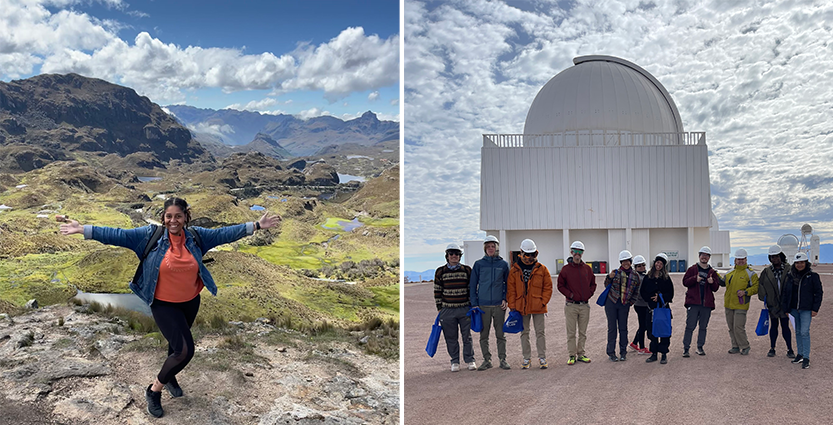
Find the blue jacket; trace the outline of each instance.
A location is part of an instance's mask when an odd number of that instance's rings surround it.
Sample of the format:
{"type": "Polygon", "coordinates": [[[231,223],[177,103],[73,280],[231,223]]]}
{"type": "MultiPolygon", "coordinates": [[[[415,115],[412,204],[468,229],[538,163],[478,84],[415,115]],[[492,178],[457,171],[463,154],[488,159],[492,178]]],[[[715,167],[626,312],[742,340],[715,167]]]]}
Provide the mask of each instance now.
{"type": "Polygon", "coordinates": [[[491,306],[500,305],[506,299],[507,285],[507,280],[509,269],[508,263],[499,256],[491,257],[485,256],[481,259],[476,261],[472,269],[470,281],[470,301],[472,306],[491,306]]]}
{"type": "MultiPolygon", "coordinates": [[[[199,227],[190,227],[199,234],[202,241],[202,251],[198,248],[190,232],[185,231],[186,240],[185,245],[199,265],[199,275],[204,285],[213,295],[217,295],[217,288],[212,277],[202,261],[204,254],[216,246],[236,241],[253,233],[254,229],[254,222],[249,222],[242,224],[215,229],[210,229],[199,227]]],[[[119,246],[132,249],[140,259],[153,232],[153,228],[148,226],[130,229],[103,227],[84,225],[84,238],[96,240],[105,244],[119,246]]],[[[167,229],[153,249],[147,255],[137,282],[131,282],[129,287],[137,296],[149,305],[153,303],[161,263],[170,246],[167,229]]]]}

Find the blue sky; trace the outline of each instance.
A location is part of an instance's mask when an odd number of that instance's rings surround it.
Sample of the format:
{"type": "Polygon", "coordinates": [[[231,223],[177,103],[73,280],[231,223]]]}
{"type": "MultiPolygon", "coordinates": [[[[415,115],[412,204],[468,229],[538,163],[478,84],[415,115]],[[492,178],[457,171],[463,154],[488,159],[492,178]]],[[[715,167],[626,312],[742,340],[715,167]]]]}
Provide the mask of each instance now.
{"type": "Polygon", "coordinates": [[[685,130],[707,132],[713,209],[721,229],[732,231],[732,249],[745,248],[752,254],[762,253],[784,233],[798,233],[803,223],[811,223],[824,244],[833,239],[833,138],[829,117],[833,114],[833,26],[833,4],[827,1],[610,0],[426,1],[407,0],[405,6],[404,219],[404,270],[422,271],[442,264],[446,243],[482,239],[486,234],[479,230],[480,154],[483,133],[522,133],[528,107],[545,82],[572,65],[573,57],[592,54],[617,56],[642,66],[663,84],[678,106],[685,130]]]}
{"type": "Polygon", "coordinates": [[[353,118],[368,110],[376,111],[382,119],[399,119],[399,4],[395,1],[220,1],[4,0],[0,18],[0,79],[7,81],[47,72],[75,72],[129,86],[161,105],[176,103],[215,109],[229,107],[273,113],[287,113],[305,117],[328,114],[343,118],[353,118]]]}

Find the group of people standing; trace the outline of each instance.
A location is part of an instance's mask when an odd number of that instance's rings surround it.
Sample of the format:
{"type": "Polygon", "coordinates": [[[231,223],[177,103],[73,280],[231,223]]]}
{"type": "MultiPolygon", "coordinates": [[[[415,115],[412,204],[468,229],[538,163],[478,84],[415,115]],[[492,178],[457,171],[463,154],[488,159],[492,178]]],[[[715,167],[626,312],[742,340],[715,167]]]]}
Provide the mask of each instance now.
{"type": "MultiPolygon", "coordinates": [[[[496,339],[500,369],[512,369],[506,359],[506,338],[502,328],[508,311],[516,311],[523,317],[523,330],[520,335],[523,359],[521,369],[529,369],[532,365],[530,338],[531,327],[535,327],[536,347],[539,369],[549,368],[546,352],[545,315],[553,292],[553,281],[547,267],[537,261],[538,251],[535,242],[529,238],[521,242],[519,259],[511,266],[498,254],[499,240],[490,234],[484,242],[484,256],[471,267],[461,264],[462,248],[452,243],[446,249],[446,264],[436,270],[434,281],[434,295],[453,373],[460,370],[458,331],[462,338],[464,360],[469,370],[486,370],[492,368],[489,338],[493,326],[496,339]],[[483,328],[479,335],[483,362],[478,366],[475,361],[470,328],[472,310],[476,307],[482,310],[483,328]]],[[[751,297],[757,294],[768,310],[771,324],[769,334],[772,347],[766,356],[773,357],[780,327],[790,361],[809,369],[810,338],[809,334],[810,322],[818,313],[823,294],[819,275],[812,271],[806,253],[799,252],[790,266],[780,246],[774,245],[768,251],[770,264],[758,275],[747,263],[747,252],[743,248],[736,251],[734,268],[723,276],[708,264],[712,251],[705,245],[698,251],[698,262],[687,269],[684,276],[686,319],[682,356],[688,359],[695,329],[699,328],[696,343],[696,355],[705,356],[704,346],[711,313],[716,307],[715,294],[721,286],[725,286],[724,307],[731,344],[728,354],[749,355],[750,346],[745,327],[751,297]],[[795,319],[797,355],[792,348],[789,316],[795,319]]],[[[667,269],[668,257],[663,253],[657,254],[650,266],[643,256],[624,250],[619,253],[620,266],[604,277],[605,294],[598,304],[604,305],[608,328],[606,353],[611,362],[627,361],[628,347],[641,354],[651,354],[645,362],[667,364],[671,337],[655,337],[652,327],[654,314],[661,308],[669,309],[674,297],[674,286],[667,269]],[[628,318],[631,305],[637,314],[639,326],[633,340],[628,344],[628,318]],[[645,348],[645,335],[650,341],[645,348]]],[[[590,302],[597,288],[593,269],[581,260],[586,247],[580,240],[570,246],[570,256],[558,275],[556,287],[565,298],[564,311],[567,337],[568,365],[591,362],[585,349],[586,332],[590,316],[590,302]]]]}

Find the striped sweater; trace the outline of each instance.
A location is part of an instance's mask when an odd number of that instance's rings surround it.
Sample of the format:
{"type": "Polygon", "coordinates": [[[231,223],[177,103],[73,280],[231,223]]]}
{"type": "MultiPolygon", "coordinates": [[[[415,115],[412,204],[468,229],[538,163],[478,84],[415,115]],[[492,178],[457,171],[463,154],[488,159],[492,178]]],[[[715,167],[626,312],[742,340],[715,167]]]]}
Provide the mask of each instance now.
{"type": "Polygon", "coordinates": [[[454,270],[449,269],[447,264],[436,270],[434,281],[434,297],[438,311],[444,308],[449,308],[470,307],[470,294],[469,285],[471,273],[471,266],[463,265],[454,270]]]}

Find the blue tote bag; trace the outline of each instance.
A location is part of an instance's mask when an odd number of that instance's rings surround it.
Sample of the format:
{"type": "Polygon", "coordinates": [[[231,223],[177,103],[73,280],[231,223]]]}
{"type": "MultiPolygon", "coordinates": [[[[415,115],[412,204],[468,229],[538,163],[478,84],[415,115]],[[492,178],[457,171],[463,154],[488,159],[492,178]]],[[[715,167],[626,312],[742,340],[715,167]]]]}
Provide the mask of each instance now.
{"type": "Polygon", "coordinates": [[[478,307],[473,307],[467,314],[471,320],[471,324],[470,328],[472,332],[481,332],[483,328],[483,324],[482,315],[484,312],[478,307]]]}
{"type": "Polygon", "coordinates": [[[611,282],[604,290],[600,295],[596,302],[597,304],[598,305],[603,307],[604,306],[610,290],[612,284],[611,282]]]}
{"type": "Polygon", "coordinates": [[[671,310],[667,306],[661,294],[658,294],[663,306],[653,309],[652,329],[652,333],[655,337],[662,338],[670,337],[672,333],[671,314],[671,310]]]}
{"type": "Polygon", "coordinates": [[[768,334],[770,322],[769,317],[769,313],[766,302],[766,296],[764,302],[764,307],[761,311],[758,323],[755,331],[756,335],[760,336],[764,336],[768,334]]]}
{"type": "Polygon", "coordinates": [[[431,333],[425,350],[430,357],[434,356],[437,350],[442,330],[442,328],[439,323],[440,319],[440,314],[439,312],[432,327],[431,333]]]}
{"type": "Polygon", "coordinates": [[[512,310],[509,314],[504,324],[503,329],[504,333],[518,333],[523,331],[523,322],[521,314],[516,310],[512,310]]]}

